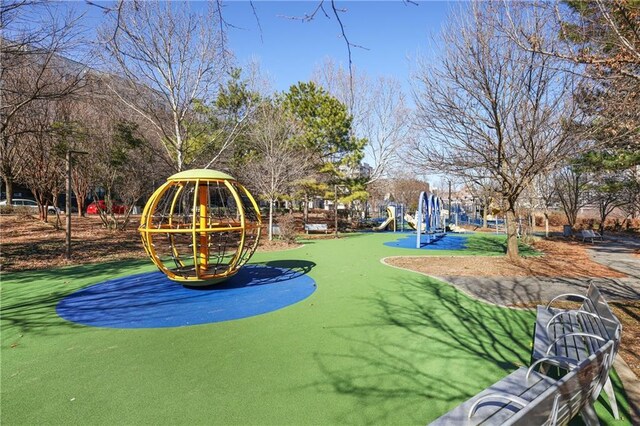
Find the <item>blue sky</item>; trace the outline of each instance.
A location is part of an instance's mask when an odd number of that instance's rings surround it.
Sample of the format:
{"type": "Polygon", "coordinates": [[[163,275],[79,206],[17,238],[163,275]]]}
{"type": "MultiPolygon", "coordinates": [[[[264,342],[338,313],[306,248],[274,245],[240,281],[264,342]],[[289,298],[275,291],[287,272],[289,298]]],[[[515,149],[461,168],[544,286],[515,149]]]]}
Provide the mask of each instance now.
{"type": "MultiPolygon", "coordinates": [[[[348,65],[348,52],[338,24],[331,11],[328,0],[325,7],[330,16],[329,20],[320,11],[312,22],[299,22],[285,17],[299,17],[312,13],[319,1],[253,1],[259,24],[248,1],[226,1],[223,12],[226,21],[232,26],[228,33],[230,47],[241,65],[252,59],[258,59],[262,69],[271,79],[275,90],[287,90],[291,84],[310,79],[313,69],[329,57],[337,64],[348,65]]],[[[350,42],[363,46],[367,49],[352,48],[352,58],[355,67],[371,76],[392,76],[401,81],[405,89],[409,88],[410,59],[419,54],[429,56],[433,53],[430,37],[438,32],[452,2],[436,1],[421,1],[416,5],[395,1],[337,1],[337,6],[347,11],[341,15],[350,42]]],[[[103,17],[100,9],[79,1],[63,3],[63,5],[86,13],[88,27],[97,27],[103,17]]],[[[195,10],[206,8],[205,2],[192,2],[191,7],[195,10]]],[[[107,6],[111,2],[101,2],[107,6]]]]}
{"type": "MultiPolygon", "coordinates": [[[[317,3],[313,1],[301,2],[254,2],[262,31],[261,32],[248,2],[227,2],[223,13],[228,22],[242,29],[232,29],[229,34],[231,47],[240,63],[254,57],[259,60],[263,68],[273,79],[277,90],[284,90],[298,81],[309,79],[313,69],[329,56],[346,67],[348,63],[348,52],[338,24],[335,18],[328,19],[320,12],[312,22],[302,22],[285,18],[284,16],[303,16],[312,12],[317,3]]],[[[338,7],[348,9],[341,16],[349,40],[368,49],[352,48],[352,57],[355,67],[365,71],[370,75],[393,76],[406,84],[409,76],[410,60],[418,54],[431,55],[430,36],[438,31],[446,16],[450,2],[420,2],[417,6],[397,1],[346,1],[337,3],[338,7]]]]}

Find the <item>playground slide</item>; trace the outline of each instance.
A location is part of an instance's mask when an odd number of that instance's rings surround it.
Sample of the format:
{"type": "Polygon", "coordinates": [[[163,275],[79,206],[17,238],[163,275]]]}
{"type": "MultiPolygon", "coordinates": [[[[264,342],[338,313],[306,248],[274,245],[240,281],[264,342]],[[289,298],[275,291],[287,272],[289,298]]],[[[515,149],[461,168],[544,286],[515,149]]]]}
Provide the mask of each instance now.
{"type": "MultiPolygon", "coordinates": [[[[413,230],[417,230],[416,221],[415,223],[415,218],[409,214],[405,214],[404,218],[407,223],[413,230]]],[[[422,232],[424,232],[425,225],[423,223],[422,226],[422,232]]]]}
{"type": "Polygon", "coordinates": [[[378,226],[373,228],[374,231],[381,231],[385,229],[393,222],[394,218],[392,217],[388,217],[382,224],[378,226]]]}
{"type": "Polygon", "coordinates": [[[373,228],[374,231],[382,231],[392,224],[393,224],[393,229],[395,232],[395,227],[396,211],[395,206],[388,206],[386,210],[387,210],[388,217],[382,224],[378,226],[373,228]]]}
{"type": "Polygon", "coordinates": [[[414,217],[407,213],[404,217],[405,222],[414,230],[416,230],[416,226],[414,217]]]}

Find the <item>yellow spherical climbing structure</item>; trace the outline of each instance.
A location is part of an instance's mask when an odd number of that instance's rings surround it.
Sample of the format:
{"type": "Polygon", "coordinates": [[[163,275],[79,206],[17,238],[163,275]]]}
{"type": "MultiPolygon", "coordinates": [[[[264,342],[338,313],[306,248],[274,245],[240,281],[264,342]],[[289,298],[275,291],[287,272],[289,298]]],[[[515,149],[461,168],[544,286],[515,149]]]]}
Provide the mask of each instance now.
{"type": "Polygon", "coordinates": [[[218,171],[203,169],[195,169],[181,172],[173,175],[152,194],[143,211],[139,228],[145,250],[155,265],[171,279],[192,286],[215,284],[230,278],[249,260],[257,246],[261,231],[261,216],[257,203],[248,190],[229,175],[218,171]]]}

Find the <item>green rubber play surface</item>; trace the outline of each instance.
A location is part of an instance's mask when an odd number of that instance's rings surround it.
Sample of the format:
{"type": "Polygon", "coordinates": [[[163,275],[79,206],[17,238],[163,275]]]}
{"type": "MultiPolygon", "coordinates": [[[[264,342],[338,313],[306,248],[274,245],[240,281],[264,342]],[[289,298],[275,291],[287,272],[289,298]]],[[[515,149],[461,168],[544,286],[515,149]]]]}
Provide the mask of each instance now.
{"type": "MultiPolygon", "coordinates": [[[[351,235],[337,240],[312,240],[299,249],[254,255],[250,263],[307,261],[318,288],[312,295],[298,303],[273,312],[244,319],[186,327],[151,329],[112,329],[83,326],[58,318],[54,307],[65,296],[81,288],[110,279],[155,270],[147,261],[78,266],[60,269],[2,275],[1,418],[2,425],[25,424],[260,424],[426,424],[517,368],[528,363],[534,313],[505,309],[474,301],[447,284],[422,275],[385,266],[379,260],[387,256],[420,254],[436,255],[444,252],[417,253],[382,245],[396,238],[393,234],[369,234],[351,235]]],[[[474,249],[455,255],[502,251],[496,241],[475,237],[474,249]]],[[[604,423],[613,422],[602,405],[597,404],[604,423]]],[[[618,402],[625,418],[628,406],[624,396],[618,402]]]]}

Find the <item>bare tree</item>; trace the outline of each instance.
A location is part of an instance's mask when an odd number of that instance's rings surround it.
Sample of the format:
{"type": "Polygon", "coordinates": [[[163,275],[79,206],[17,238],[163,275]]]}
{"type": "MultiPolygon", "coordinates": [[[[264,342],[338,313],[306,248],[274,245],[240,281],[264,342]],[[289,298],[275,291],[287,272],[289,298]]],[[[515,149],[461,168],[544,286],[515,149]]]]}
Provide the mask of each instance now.
{"type": "Polygon", "coordinates": [[[638,7],[633,1],[623,0],[592,0],[568,5],[558,1],[546,2],[540,1],[511,5],[507,20],[503,21],[505,31],[522,49],[534,53],[551,56],[573,63],[594,66],[604,73],[640,80],[640,20],[638,16],[638,7]],[[522,28],[521,21],[523,7],[526,14],[535,13],[548,30],[543,32],[539,28],[522,28]]]}
{"type": "Polygon", "coordinates": [[[336,65],[330,60],[325,60],[322,66],[315,69],[313,80],[323,86],[332,95],[346,105],[353,119],[352,124],[352,131],[359,137],[367,139],[364,151],[366,160],[371,162],[372,170],[367,183],[372,183],[386,176],[397,162],[399,149],[407,140],[410,128],[410,110],[407,106],[404,93],[398,80],[388,77],[380,77],[376,79],[372,79],[365,74],[357,71],[355,67],[351,75],[341,67],[336,65]]]}
{"type": "Polygon", "coordinates": [[[560,59],[559,66],[564,66],[572,72],[580,72],[586,76],[575,98],[587,115],[593,118],[588,124],[590,131],[599,142],[600,147],[612,148],[622,151],[637,152],[640,148],[640,140],[638,136],[640,125],[640,26],[640,16],[637,3],[627,0],[592,0],[579,2],[537,1],[531,3],[513,2],[508,5],[508,19],[501,23],[505,32],[520,48],[534,54],[548,55],[560,59]],[[526,14],[534,14],[547,25],[537,28],[524,28],[520,23],[526,14]]]}
{"type": "Polygon", "coordinates": [[[21,136],[22,148],[24,152],[24,170],[20,179],[32,192],[38,204],[39,210],[39,219],[47,222],[48,206],[53,204],[53,193],[59,193],[64,183],[64,146],[53,130],[53,126],[56,120],[60,118],[56,113],[54,108],[50,108],[46,105],[37,105],[48,102],[31,102],[29,108],[22,111],[22,118],[29,127],[30,131],[21,136]]]}
{"type": "MultiPolygon", "coordinates": [[[[416,100],[418,111],[415,125],[424,133],[414,147],[418,163],[424,167],[463,177],[465,181],[487,179],[497,183],[507,219],[507,254],[512,259],[518,258],[516,216],[516,206],[521,193],[538,175],[576,152],[576,141],[565,131],[566,123],[576,119],[576,110],[571,101],[573,82],[572,76],[559,70],[554,57],[524,51],[512,42],[494,23],[506,18],[503,5],[490,2],[477,2],[460,9],[442,31],[443,56],[440,61],[420,64],[417,77],[416,100]]],[[[521,24],[535,28],[543,24],[536,21],[521,20],[521,24]]]]}
{"type": "Polygon", "coordinates": [[[471,194],[474,199],[479,200],[482,213],[482,227],[487,229],[488,223],[488,216],[490,213],[490,208],[493,200],[499,197],[499,194],[496,181],[489,178],[473,178],[466,181],[465,187],[471,194]]]}
{"type": "Polygon", "coordinates": [[[107,84],[122,102],[138,114],[154,128],[158,138],[164,145],[167,157],[176,170],[181,170],[192,162],[204,145],[218,144],[218,153],[225,151],[233,141],[228,132],[215,133],[210,140],[194,139],[190,133],[189,122],[198,119],[193,107],[198,103],[203,104],[213,97],[224,76],[224,70],[227,66],[228,54],[225,49],[224,34],[218,3],[210,4],[207,14],[197,14],[191,11],[189,3],[159,2],[121,2],[118,9],[111,9],[108,15],[110,19],[101,32],[101,38],[105,44],[106,59],[115,62],[115,68],[124,80],[115,76],[107,84]]]}
{"type": "Polygon", "coordinates": [[[70,53],[81,54],[82,33],[79,29],[80,15],[70,12],[63,14],[55,10],[56,6],[48,1],[4,1],[0,7],[0,27],[2,31],[0,38],[0,80],[2,84],[0,96],[0,173],[4,180],[8,203],[11,202],[14,181],[19,177],[23,168],[22,155],[23,137],[32,131],[22,118],[32,103],[37,103],[43,110],[48,107],[40,101],[54,101],[73,94],[82,89],[86,67],[80,63],[67,59],[61,56],[70,53]]]}
{"type": "Polygon", "coordinates": [[[533,190],[543,211],[545,231],[545,236],[549,237],[549,217],[550,209],[557,205],[558,199],[556,193],[553,177],[553,173],[542,173],[535,178],[533,186],[533,190]]]}
{"type": "Polygon", "coordinates": [[[587,176],[581,171],[579,167],[565,166],[557,171],[554,175],[554,185],[556,195],[568,220],[568,224],[574,228],[577,218],[577,216],[581,208],[585,206],[587,202],[586,196],[588,188],[588,183],[587,176]]]}
{"type": "Polygon", "coordinates": [[[590,180],[588,196],[589,202],[597,206],[599,215],[599,233],[604,233],[606,219],[613,211],[629,203],[629,190],[637,190],[637,185],[632,173],[628,170],[620,171],[597,170],[590,174],[590,180]]]}
{"type": "Polygon", "coordinates": [[[300,134],[300,128],[295,121],[281,106],[265,101],[257,110],[255,120],[255,125],[250,128],[249,135],[253,153],[243,170],[244,178],[250,187],[255,188],[263,199],[269,203],[269,221],[268,230],[269,240],[273,240],[273,209],[275,201],[289,190],[299,180],[305,177],[312,171],[314,163],[306,149],[295,143],[294,137],[300,134]]]}

